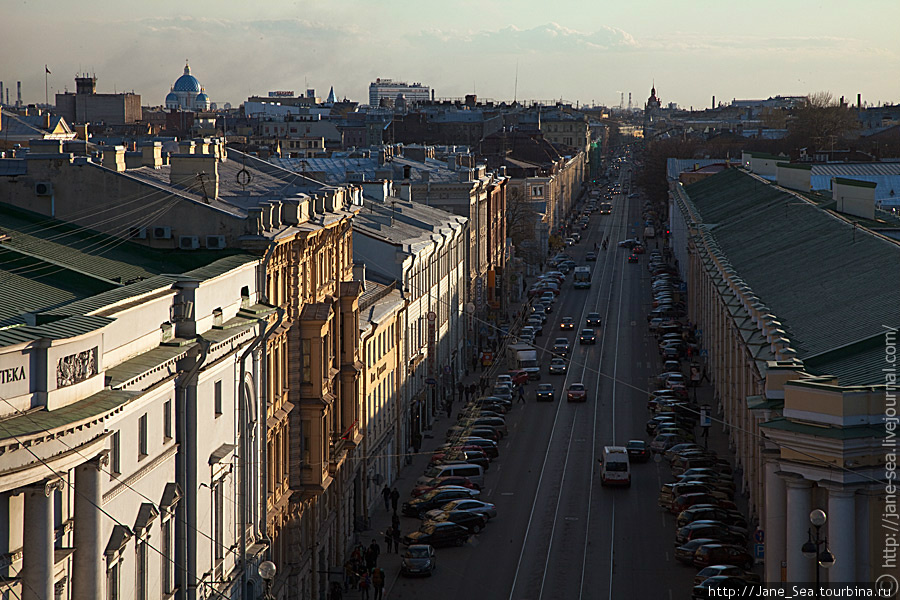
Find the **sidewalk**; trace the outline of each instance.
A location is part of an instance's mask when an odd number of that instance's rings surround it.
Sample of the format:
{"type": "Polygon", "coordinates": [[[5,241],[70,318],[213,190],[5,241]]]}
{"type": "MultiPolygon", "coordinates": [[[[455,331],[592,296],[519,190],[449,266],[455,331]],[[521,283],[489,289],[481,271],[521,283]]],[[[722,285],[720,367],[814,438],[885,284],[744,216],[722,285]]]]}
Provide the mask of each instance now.
{"type": "MultiPolygon", "coordinates": [[[[404,466],[392,486],[397,488],[400,493],[399,507],[410,498],[410,493],[416,481],[427,467],[435,448],[445,442],[446,433],[450,426],[456,423],[456,415],[463,404],[456,397],[452,407],[452,417],[448,419],[445,412],[440,412],[435,418],[432,430],[424,432],[422,445],[418,454],[413,456],[411,464],[404,466]]],[[[391,526],[393,510],[385,510],[381,499],[370,514],[369,530],[359,533],[359,541],[364,547],[368,547],[372,540],[376,540],[381,549],[377,566],[385,571],[385,584],[383,598],[391,598],[391,591],[400,577],[401,553],[404,548],[401,544],[400,552],[388,554],[383,532],[391,526]]],[[[492,380],[497,373],[505,372],[505,359],[497,359],[493,366],[461,378],[463,385],[477,384],[484,373],[492,380]]],[[[400,521],[401,537],[418,529],[422,521],[418,519],[401,516],[400,521]]],[[[345,591],[342,598],[355,600],[363,597],[361,592],[357,590],[345,591]]],[[[375,600],[374,590],[370,589],[368,598],[375,600]]]]}

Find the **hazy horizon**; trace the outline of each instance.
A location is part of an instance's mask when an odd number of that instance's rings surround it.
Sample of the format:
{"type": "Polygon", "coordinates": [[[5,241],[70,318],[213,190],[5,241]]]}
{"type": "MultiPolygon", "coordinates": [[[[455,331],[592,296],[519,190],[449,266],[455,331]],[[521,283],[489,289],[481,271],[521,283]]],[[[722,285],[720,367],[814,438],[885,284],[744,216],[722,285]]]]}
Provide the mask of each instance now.
{"type": "Polygon", "coordinates": [[[433,88],[437,97],[461,97],[469,93],[498,100],[557,100],[618,106],[621,92],[631,92],[635,107],[642,107],[654,82],[664,106],[672,101],[684,108],[710,107],[714,95],[718,102],[827,91],[855,105],[858,92],[869,105],[900,102],[900,46],[894,28],[900,17],[900,3],[876,0],[862,6],[826,1],[813,6],[761,0],[748,7],[701,1],[673,5],[652,0],[596,6],[565,0],[548,5],[531,0],[480,2],[461,0],[447,4],[387,0],[377,5],[360,0],[252,5],[230,1],[199,0],[187,6],[168,0],[143,6],[102,0],[86,5],[50,0],[7,6],[0,28],[5,44],[0,78],[14,103],[16,81],[21,81],[25,104],[44,102],[44,65],[49,66],[49,96],[74,87],[74,77],[83,71],[97,75],[99,93],[136,91],[146,107],[160,105],[187,61],[214,103],[238,105],[248,97],[274,90],[292,90],[299,94],[312,87],[324,98],[332,85],[338,97],[366,103],[368,84],[377,77],[423,83],[433,88]],[[133,14],[138,7],[153,8],[154,13],[133,14]]]}

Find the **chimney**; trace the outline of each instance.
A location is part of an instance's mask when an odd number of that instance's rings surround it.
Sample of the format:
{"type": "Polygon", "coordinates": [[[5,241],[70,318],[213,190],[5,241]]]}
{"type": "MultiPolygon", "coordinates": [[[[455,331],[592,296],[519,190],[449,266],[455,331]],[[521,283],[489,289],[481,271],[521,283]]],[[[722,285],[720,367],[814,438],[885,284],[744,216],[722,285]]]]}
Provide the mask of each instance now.
{"type": "Polygon", "coordinates": [[[102,166],[118,172],[122,172],[126,170],[125,159],[125,147],[118,145],[116,146],[104,146],[102,152],[102,166]]]}
{"type": "Polygon", "coordinates": [[[194,193],[202,196],[207,200],[218,198],[219,185],[218,162],[214,156],[194,154],[170,154],[170,184],[186,188],[194,193]]]}
{"type": "Polygon", "coordinates": [[[362,282],[363,291],[367,290],[365,284],[366,278],[366,267],[365,263],[353,263],[352,268],[353,280],[362,282]]]}
{"type": "Polygon", "coordinates": [[[3,103],[3,90],[4,86],[2,81],[0,81],[0,105],[4,104],[3,103]]]}
{"type": "Polygon", "coordinates": [[[862,106],[861,101],[861,93],[858,93],[857,98],[857,109],[861,109],[862,106]]]}
{"type": "Polygon", "coordinates": [[[44,129],[49,131],[49,130],[51,126],[51,116],[49,112],[46,112],[42,114],[43,120],[43,127],[44,129]]]}
{"type": "Polygon", "coordinates": [[[162,157],[162,146],[161,142],[145,142],[142,146],[142,165],[156,169],[160,168],[163,164],[162,157]]]}
{"type": "Polygon", "coordinates": [[[179,154],[188,154],[192,155],[195,154],[195,149],[196,145],[194,141],[190,140],[179,140],[178,144],[179,146],[179,154]]]}
{"type": "Polygon", "coordinates": [[[21,82],[22,81],[17,81],[17,93],[16,108],[21,108],[22,106],[21,82]]]}
{"type": "Polygon", "coordinates": [[[712,98],[712,109],[715,109],[716,107],[716,102],[715,95],[713,95],[712,98]]]}

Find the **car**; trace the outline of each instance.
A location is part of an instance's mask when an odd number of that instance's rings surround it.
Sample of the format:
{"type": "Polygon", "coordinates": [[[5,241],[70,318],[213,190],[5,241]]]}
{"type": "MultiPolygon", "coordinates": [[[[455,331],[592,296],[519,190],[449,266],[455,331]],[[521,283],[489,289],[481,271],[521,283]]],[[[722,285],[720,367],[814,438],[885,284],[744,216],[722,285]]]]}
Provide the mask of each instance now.
{"type": "Polygon", "coordinates": [[[570,316],[562,317],[560,324],[560,330],[569,330],[574,329],[574,318],[570,316]]]}
{"type": "Polygon", "coordinates": [[[670,507],[673,499],[681,495],[692,493],[712,493],[712,487],[704,484],[694,483],[677,482],[663,484],[659,493],[658,500],[659,505],[666,508],[670,507]]]}
{"type": "Polygon", "coordinates": [[[675,548],[674,553],[675,560],[689,565],[693,564],[694,554],[697,549],[706,544],[715,544],[719,542],[711,538],[700,538],[691,540],[682,545],[675,548]]]}
{"type": "Polygon", "coordinates": [[[693,493],[679,496],[673,500],[669,512],[673,514],[679,514],[695,505],[702,504],[710,504],[725,508],[730,508],[735,505],[731,502],[727,503],[721,499],[709,493],[693,493]]]}
{"type": "Polygon", "coordinates": [[[745,544],[747,539],[747,531],[744,529],[728,525],[722,522],[713,520],[697,520],[677,530],[676,535],[676,546],[696,537],[711,538],[720,540],[724,543],[739,545],[745,544]]]}
{"type": "Polygon", "coordinates": [[[409,546],[405,549],[401,558],[401,575],[410,576],[430,576],[436,568],[436,557],[434,549],[431,545],[425,544],[414,544],[409,546]]]}
{"type": "Polygon", "coordinates": [[[575,232],[574,231],[571,235],[572,239],[574,239],[576,243],[580,242],[581,240],[581,236],[579,233],[575,232]]]}
{"type": "Polygon", "coordinates": [[[587,395],[585,386],[581,383],[571,383],[567,391],[567,402],[585,402],[587,395]]]}
{"type": "Polygon", "coordinates": [[[581,330],[579,337],[579,343],[583,345],[589,344],[593,345],[596,344],[596,339],[595,330],[588,328],[586,328],[581,330]]]}
{"type": "Polygon", "coordinates": [[[453,500],[465,498],[475,498],[481,493],[477,490],[458,486],[446,486],[435,489],[407,502],[403,503],[402,508],[402,514],[407,516],[416,517],[428,511],[441,506],[453,500]]]}
{"type": "Polygon", "coordinates": [[[682,437],[674,433],[665,433],[661,434],[658,434],[651,443],[651,450],[656,453],[662,453],[673,446],[680,443],[684,443],[686,440],[682,437]]]}
{"type": "Polygon", "coordinates": [[[426,523],[451,522],[466,528],[470,533],[475,534],[479,533],[484,529],[487,524],[488,520],[485,515],[470,511],[462,510],[447,510],[435,509],[425,514],[424,521],[426,523]]]}
{"type": "Polygon", "coordinates": [[[536,401],[549,401],[551,402],[555,400],[555,390],[553,385],[548,383],[542,383],[537,386],[536,395],[536,401]]]}
{"type": "Polygon", "coordinates": [[[639,244],[638,240],[631,238],[618,242],[618,247],[630,249],[639,244]]]}
{"type": "Polygon", "coordinates": [[[586,317],[586,325],[589,327],[600,327],[602,324],[602,318],[599,312],[589,312],[586,317]]]}
{"type": "Polygon", "coordinates": [[[491,391],[491,395],[508,400],[512,401],[513,395],[511,388],[506,385],[498,384],[493,387],[491,391]]]}
{"type": "Polygon", "coordinates": [[[479,500],[463,499],[462,500],[452,501],[439,508],[445,511],[468,511],[484,515],[487,519],[496,518],[497,512],[495,505],[490,503],[484,502],[479,500]]]}
{"type": "MultiPolygon", "coordinates": [[[[458,443],[466,445],[479,447],[486,455],[486,456],[492,460],[499,456],[499,449],[497,443],[486,438],[472,437],[460,437],[458,443]]],[[[479,489],[481,488],[473,483],[474,489],[479,489]]]]}
{"type": "Polygon", "coordinates": [[[404,538],[403,542],[408,545],[412,545],[427,544],[435,547],[456,545],[461,546],[466,542],[470,535],[469,530],[455,523],[446,521],[444,522],[430,522],[423,524],[419,530],[411,533],[404,538]]]}
{"type": "Polygon", "coordinates": [[[745,570],[735,565],[711,565],[700,570],[695,577],[694,581],[695,585],[700,585],[707,579],[711,577],[725,576],[738,578],[749,583],[758,583],[762,580],[759,575],[745,570]]]}
{"type": "Polygon", "coordinates": [[[568,237],[564,239],[564,244],[568,247],[574,246],[577,243],[575,239],[571,237],[568,237]]]}
{"type": "Polygon", "coordinates": [[[644,254],[645,252],[643,245],[637,244],[639,245],[635,245],[632,249],[633,254],[644,254]]]}
{"type": "Polygon", "coordinates": [[[528,372],[522,369],[517,369],[511,370],[508,373],[511,379],[512,385],[523,385],[528,383],[529,377],[528,372]]]}
{"type": "Polygon", "coordinates": [[[636,263],[638,262],[638,258],[636,254],[633,253],[628,256],[627,262],[632,263],[636,263]]]}
{"type": "Polygon", "coordinates": [[[445,452],[438,452],[432,455],[430,463],[435,465],[460,462],[464,462],[478,465],[486,470],[490,467],[490,462],[485,453],[478,449],[461,449],[454,447],[445,452]]]}
{"type": "Polygon", "coordinates": [[[508,385],[513,383],[512,376],[508,373],[506,374],[500,374],[496,376],[495,380],[495,384],[503,384],[508,385]]]}
{"type": "Polygon", "coordinates": [[[445,477],[436,477],[421,485],[417,485],[412,491],[411,494],[414,498],[422,495],[434,489],[442,487],[451,486],[463,487],[471,489],[479,489],[478,486],[471,482],[467,477],[455,476],[449,476],[445,477]]]}
{"type": "Polygon", "coordinates": [[[735,565],[740,566],[746,570],[751,569],[755,561],[753,557],[742,546],[731,544],[724,544],[722,542],[700,545],[695,551],[693,561],[694,566],[702,568],[710,565],[723,564],[735,565]]]}
{"type": "Polygon", "coordinates": [[[565,359],[560,357],[555,357],[550,360],[549,366],[549,372],[551,375],[556,374],[565,374],[567,371],[567,363],[565,359]]]}
{"type": "Polygon", "coordinates": [[[536,335],[536,332],[533,327],[529,326],[525,326],[521,328],[518,338],[521,340],[529,339],[533,340],[536,335]]]}
{"type": "Polygon", "coordinates": [[[634,462],[646,462],[649,458],[651,454],[649,447],[643,440],[629,440],[626,444],[626,448],[630,460],[634,462]]]}
{"type": "Polygon", "coordinates": [[[680,528],[699,520],[713,520],[720,521],[726,524],[747,529],[747,524],[746,519],[737,511],[733,511],[719,507],[715,505],[695,505],[679,513],[676,519],[676,527],[680,528]]]}
{"type": "Polygon", "coordinates": [[[570,345],[568,339],[560,337],[555,339],[554,344],[552,348],[552,352],[557,355],[565,357],[570,353],[570,345]]]}
{"type": "Polygon", "coordinates": [[[526,321],[526,325],[532,327],[534,331],[535,336],[541,336],[543,332],[543,323],[542,318],[536,315],[531,315],[526,321]]]}
{"type": "Polygon", "coordinates": [[[546,304],[541,302],[537,302],[532,305],[532,312],[539,314],[546,314],[550,313],[552,309],[550,304],[546,304]]]}
{"type": "Polygon", "coordinates": [[[594,252],[588,252],[585,256],[585,260],[591,262],[596,261],[597,259],[597,254],[594,252]]]}
{"type": "Polygon", "coordinates": [[[549,306],[556,302],[556,295],[551,291],[546,291],[541,294],[539,301],[549,306]]]}

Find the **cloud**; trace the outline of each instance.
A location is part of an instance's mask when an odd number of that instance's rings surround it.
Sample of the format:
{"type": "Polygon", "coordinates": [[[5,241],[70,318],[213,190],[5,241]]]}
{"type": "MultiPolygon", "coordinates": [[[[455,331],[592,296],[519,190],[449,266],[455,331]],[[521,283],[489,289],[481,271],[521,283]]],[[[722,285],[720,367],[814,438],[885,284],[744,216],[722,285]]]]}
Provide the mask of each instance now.
{"type": "Polygon", "coordinates": [[[592,32],[586,32],[568,28],[553,22],[533,27],[523,30],[513,25],[496,30],[485,30],[473,32],[448,31],[432,29],[411,37],[409,41],[416,45],[450,44],[458,44],[461,49],[476,53],[507,54],[539,53],[543,55],[598,50],[610,50],[636,48],[638,44],[632,36],[623,30],[606,26],[592,32]]]}

